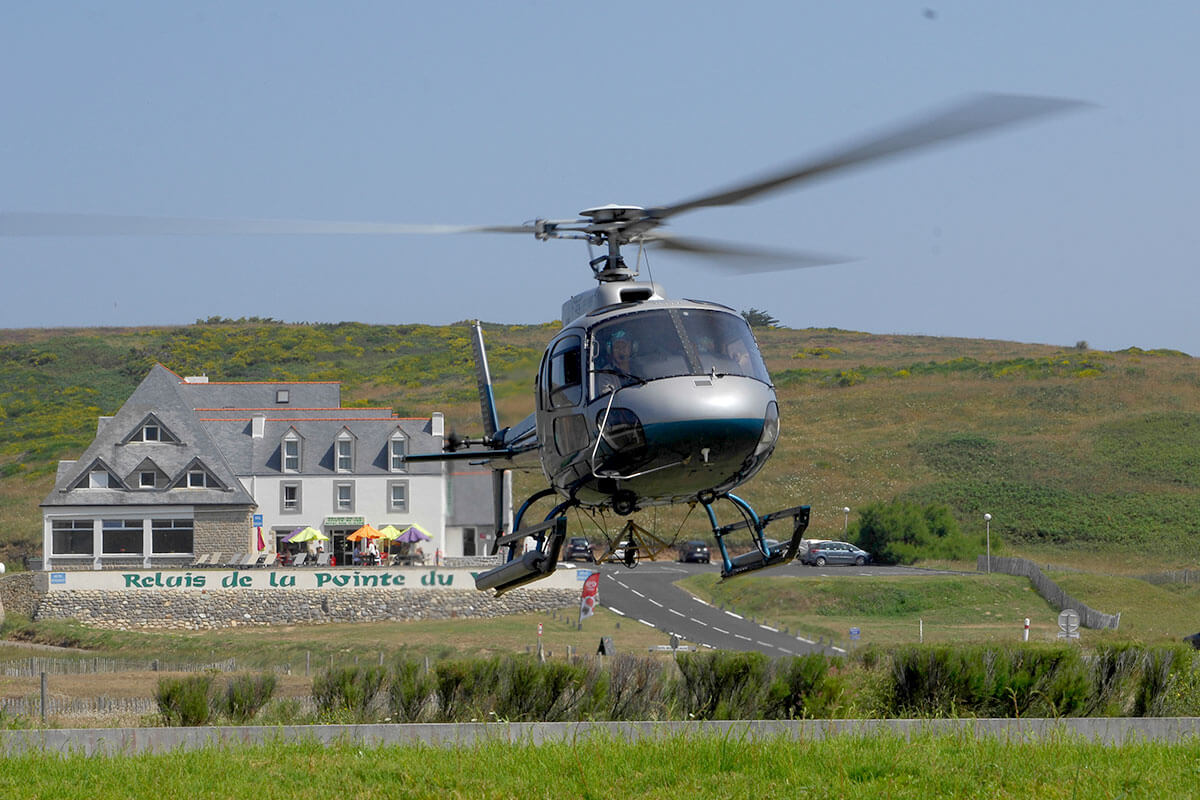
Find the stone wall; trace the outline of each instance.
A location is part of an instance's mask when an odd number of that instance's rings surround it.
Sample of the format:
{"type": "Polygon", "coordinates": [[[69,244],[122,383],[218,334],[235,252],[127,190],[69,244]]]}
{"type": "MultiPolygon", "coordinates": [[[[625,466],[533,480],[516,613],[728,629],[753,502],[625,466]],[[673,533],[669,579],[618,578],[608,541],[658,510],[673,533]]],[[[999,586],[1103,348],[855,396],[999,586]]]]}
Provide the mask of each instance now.
{"type": "Polygon", "coordinates": [[[201,630],[227,627],[460,618],[485,618],[571,607],[578,603],[579,589],[524,589],[512,591],[499,598],[474,590],[430,590],[402,589],[239,590],[157,591],[55,591],[40,595],[31,616],[35,619],[76,619],[87,625],[115,630],[201,630]]]}
{"type": "MultiPolygon", "coordinates": [[[[25,571],[6,575],[0,579],[0,601],[6,611],[32,617],[43,594],[37,583],[38,578],[41,573],[25,571]]],[[[0,614],[0,622],[4,618],[0,614]]]]}
{"type": "Polygon", "coordinates": [[[251,528],[251,517],[249,509],[244,507],[216,509],[205,509],[197,506],[194,516],[193,543],[193,552],[198,555],[207,553],[218,552],[228,557],[247,551],[251,528]]]}

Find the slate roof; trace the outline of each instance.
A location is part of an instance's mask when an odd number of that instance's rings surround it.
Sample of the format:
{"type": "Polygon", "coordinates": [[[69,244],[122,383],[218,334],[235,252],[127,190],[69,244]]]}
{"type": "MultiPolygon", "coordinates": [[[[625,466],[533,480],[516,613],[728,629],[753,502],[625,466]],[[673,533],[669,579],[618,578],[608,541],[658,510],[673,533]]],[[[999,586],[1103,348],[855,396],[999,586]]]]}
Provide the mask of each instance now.
{"type": "Polygon", "coordinates": [[[96,438],[75,462],[61,465],[54,487],[41,506],[110,505],[255,505],[254,499],[242,486],[221,450],[198,419],[179,390],[180,376],[157,364],[114,416],[100,425],[96,438]],[[186,480],[186,470],[198,461],[223,488],[205,488],[139,489],[138,476],[147,459],[173,481],[186,480]],[[145,442],[127,440],[151,418],[156,420],[173,441],[145,442]],[[106,469],[110,474],[110,488],[87,488],[88,474],[94,469],[106,469]]]}
{"type": "MultiPolygon", "coordinates": [[[[200,422],[228,456],[235,473],[242,475],[279,475],[281,471],[281,441],[290,429],[295,429],[302,441],[299,475],[328,474],[335,472],[335,441],[344,429],[354,437],[354,464],[351,475],[377,475],[390,473],[389,442],[394,432],[400,430],[408,440],[407,453],[441,452],[441,439],[432,436],[430,419],[411,419],[388,416],[386,410],[370,409],[375,416],[340,416],[348,408],[324,412],[326,416],[308,416],[302,411],[291,417],[268,417],[265,422],[263,436],[255,440],[252,435],[253,418],[202,418],[200,422]]],[[[441,474],[441,463],[409,463],[407,471],[396,475],[441,474]]]]}
{"type": "MultiPolygon", "coordinates": [[[[281,439],[292,429],[302,438],[300,475],[335,474],[335,441],[344,430],[354,438],[354,467],[348,475],[425,475],[442,473],[440,463],[411,463],[403,474],[390,472],[390,439],[398,429],[406,437],[408,453],[439,452],[443,442],[432,434],[431,419],[396,418],[387,408],[339,408],[341,385],[334,383],[191,383],[161,365],[156,365],[113,417],[100,419],[96,438],[77,460],[60,462],[54,487],[41,506],[118,505],[256,505],[253,497],[242,487],[237,475],[281,475],[281,439]],[[138,473],[152,466],[172,482],[184,481],[183,488],[140,489],[138,473]],[[187,469],[201,464],[222,488],[186,488],[187,469]],[[147,442],[129,440],[149,419],[158,422],[167,441],[147,442]],[[103,468],[110,473],[110,488],[87,488],[90,471],[103,468]],[[264,417],[262,437],[253,437],[254,417],[264,417]],[[288,404],[275,404],[277,390],[288,390],[288,404]]],[[[464,498],[478,494],[473,481],[463,489],[464,498]]],[[[490,481],[486,503],[490,509],[490,481]]]]}
{"type": "Polygon", "coordinates": [[[216,409],[225,408],[248,409],[297,408],[320,408],[331,409],[340,407],[340,384],[336,382],[223,382],[189,383],[180,377],[180,393],[192,409],[216,409]],[[285,404],[277,403],[277,390],[287,390],[290,400],[285,404]]]}

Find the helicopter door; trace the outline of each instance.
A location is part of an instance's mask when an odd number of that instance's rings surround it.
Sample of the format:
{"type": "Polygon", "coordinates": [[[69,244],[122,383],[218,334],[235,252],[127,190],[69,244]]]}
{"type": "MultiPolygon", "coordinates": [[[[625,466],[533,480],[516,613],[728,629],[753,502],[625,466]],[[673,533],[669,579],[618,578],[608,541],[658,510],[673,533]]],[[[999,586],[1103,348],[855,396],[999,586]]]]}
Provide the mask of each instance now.
{"type": "Polygon", "coordinates": [[[541,432],[550,434],[543,441],[553,441],[555,451],[561,456],[568,457],[589,446],[589,437],[584,415],[580,414],[583,394],[582,338],[576,333],[559,339],[553,346],[544,366],[543,380],[544,394],[542,399],[550,430],[541,432]]]}

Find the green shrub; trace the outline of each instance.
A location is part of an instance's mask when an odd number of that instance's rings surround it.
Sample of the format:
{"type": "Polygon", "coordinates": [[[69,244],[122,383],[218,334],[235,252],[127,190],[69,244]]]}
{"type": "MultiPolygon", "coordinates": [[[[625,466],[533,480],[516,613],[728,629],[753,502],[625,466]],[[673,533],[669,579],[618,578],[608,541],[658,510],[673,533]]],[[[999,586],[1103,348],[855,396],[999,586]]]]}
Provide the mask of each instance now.
{"type": "Polygon", "coordinates": [[[258,713],[270,700],[276,687],[276,676],[270,673],[264,673],[259,675],[250,675],[246,674],[236,675],[226,684],[220,703],[220,711],[236,722],[245,722],[255,717],[258,713]]]}
{"type": "Polygon", "coordinates": [[[964,715],[993,717],[1077,715],[1083,713],[1093,692],[1087,669],[1076,649],[1068,647],[973,647],[912,645],[896,649],[891,657],[887,715],[900,717],[915,716],[950,717],[964,715]]]}
{"type": "Polygon", "coordinates": [[[364,720],[369,717],[373,704],[383,685],[385,677],[384,668],[377,666],[352,666],[327,670],[317,674],[313,680],[312,690],[314,701],[320,713],[327,714],[345,713],[358,720],[364,720]]]}
{"type": "Polygon", "coordinates": [[[434,676],[424,668],[422,661],[412,658],[403,658],[393,666],[388,681],[388,708],[393,721],[400,722],[417,722],[422,720],[436,692],[436,682],[434,676]]]}
{"type": "Polygon", "coordinates": [[[973,557],[979,550],[978,543],[965,536],[947,506],[936,503],[922,506],[903,500],[894,500],[889,503],[873,503],[864,508],[859,519],[852,527],[852,537],[859,546],[871,553],[875,562],[889,564],[910,564],[921,558],[928,559],[961,560],[973,557]]]}
{"type": "Polygon", "coordinates": [[[835,705],[837,697],[836,685],[829,675],[829,661],[823,654],[815,653],[788,659],[780,659],[774,662],[774,674],[767,691],[764,717],[776,719],[812,718],[829,716],[835,705]]]}
{"type": "Polygon", "coordinates": [[[686,653],[678,655],[676,661],[682,675],[680,697],[686,714],[697,719],[751,719],[760,718],[767,690],[769,661],[764,654],[757,652],[735,652],[715,650],[696,653],[686,653]]]}
{"type": "Polygon", "coordinates": [[[198,726],[207,724],[211,717],[210,695],[212,675],[197,675],[180,678],[160,678],[155,691],[155,699],[164,722],[167,726],[198,726]]]}

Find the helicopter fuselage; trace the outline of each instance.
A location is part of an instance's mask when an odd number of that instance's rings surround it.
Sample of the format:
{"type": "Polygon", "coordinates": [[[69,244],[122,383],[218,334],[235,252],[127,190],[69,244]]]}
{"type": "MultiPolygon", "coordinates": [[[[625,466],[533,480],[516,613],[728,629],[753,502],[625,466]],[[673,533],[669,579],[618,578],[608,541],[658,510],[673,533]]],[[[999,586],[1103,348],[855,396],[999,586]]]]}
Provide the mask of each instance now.
{"type": "Polygon", "coordinates": [[[665,300],[655,293],[654,299],[609,304],[582,315],[564,326],[549,344],[538,372],[536,410],[532,418],[508,431],[510,440],[536,433],[538,460],[549,484],[559,495],[590,507],[610,507],[622,515],[647,506],[710,498],[730,490],[753,476],[769,458],[778,436],[778,403],[751,330],[743,318],[728,307],[703,302],[665,300]]]}

